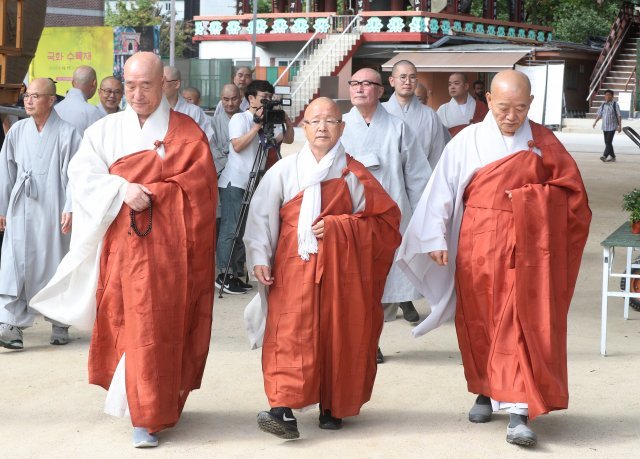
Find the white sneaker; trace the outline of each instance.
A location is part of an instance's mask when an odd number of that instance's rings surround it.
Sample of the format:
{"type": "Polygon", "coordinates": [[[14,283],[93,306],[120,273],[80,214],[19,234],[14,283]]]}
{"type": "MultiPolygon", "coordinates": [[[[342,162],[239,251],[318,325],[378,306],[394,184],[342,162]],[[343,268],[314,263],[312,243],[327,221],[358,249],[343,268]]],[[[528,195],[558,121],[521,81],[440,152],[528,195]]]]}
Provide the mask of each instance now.
{"type": "Polygon", "coordinates": [[[4,323],[0,323],[0,345],[8,349],[17,350],[23,350],[23,332],[18,327],[8,324],[4,323]]]}
{"type": "Polygon", "coordinates": [[[144,448],[157,447],[159,443],[157,436],[149,433],[146,428],[134,427],[133,430],[133,446],[136,448],[144,448]]]}

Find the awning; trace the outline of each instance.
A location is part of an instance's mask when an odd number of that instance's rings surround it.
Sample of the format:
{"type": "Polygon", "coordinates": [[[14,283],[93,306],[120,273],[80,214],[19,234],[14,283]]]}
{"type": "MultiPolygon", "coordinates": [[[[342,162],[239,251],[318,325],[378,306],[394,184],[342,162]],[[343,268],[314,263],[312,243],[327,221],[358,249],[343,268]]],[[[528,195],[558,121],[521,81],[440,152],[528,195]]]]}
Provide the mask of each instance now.
{"type": "Polygon", "coordinates": [[[527,51],[450,51],[426,51],[424,52],[398,52],[396,56],[383,64],[382,69],[386,71],[390,71],[395,63],[400,60],[407,60],[413,63],[416,67],[418,71],[439,72],[498,72],[502,70],[513,68],[514,64],[530,53],[527,51]]]}

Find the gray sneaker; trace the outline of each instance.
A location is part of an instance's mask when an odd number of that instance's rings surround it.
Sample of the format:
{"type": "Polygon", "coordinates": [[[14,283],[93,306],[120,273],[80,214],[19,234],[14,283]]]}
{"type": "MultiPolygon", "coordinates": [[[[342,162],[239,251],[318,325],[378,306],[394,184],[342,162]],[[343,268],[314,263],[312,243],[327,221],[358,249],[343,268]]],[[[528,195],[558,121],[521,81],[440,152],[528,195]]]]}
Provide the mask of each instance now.
{"type": "Polygon", "coordinates": [[[64,327],[52,325],[52,331],[50,340],[50,344],[55,345],[64,345],[68,344],[70,340],[69,341],[68,327],[64,327]]]}
{"type": "Polygon", "coordinates": [[[493,409],[489,398],[483,395],[478,395],[474,404],[469,412],[468,417],[469,421],[473,423],[485,423],[490,421],[492,416],[493,409]]]}
{"type": "Polygon", "coordinates": [[[506,441],[511,444],[514,444],[522,446],[535,446],[537,443],[537,435],[525,424],[520,424],[514,427],[507,426],[507,432],[506,441]]]}
{"type": "Polygon", "coordinates": [[[18,327],[8,324],[4,323],[0,323],[0,345],[8,349],[17,350],[23,350],[23,332],[18,327]]]}
{"type": "Polygon", "coordinates": [[[157,447],[159,443],[156,435],[148,433],[147,428],[135,427],[133,429],[133,446],[136,448],[146,448],[157,447]]]}

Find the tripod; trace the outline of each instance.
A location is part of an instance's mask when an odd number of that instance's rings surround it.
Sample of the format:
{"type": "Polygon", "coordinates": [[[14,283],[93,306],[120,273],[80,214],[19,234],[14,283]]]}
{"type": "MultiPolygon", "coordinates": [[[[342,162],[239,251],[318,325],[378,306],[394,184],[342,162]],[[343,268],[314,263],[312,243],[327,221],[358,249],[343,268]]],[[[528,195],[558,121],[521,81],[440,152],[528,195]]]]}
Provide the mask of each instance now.
{"type": "MultiPolygon", "coordinates": [[[[248,183],[243,195],[239,216],[237,222],[231,247],[219,293],[219,298],[222,298],[225,286],[224,284],[227,280],[232,261],[236,245],[240,239],[247,216],[250,203],[254,193],[263,175],[265,174],[267,166],[267,157],[270,149],[276,147],[273,126],[265,126],[259,133],[260,139],[259,145],[249,177],[248,183]]],[[[276,156],[278,160],[281,158],[279,148],[276,152],[276,156]]]]}

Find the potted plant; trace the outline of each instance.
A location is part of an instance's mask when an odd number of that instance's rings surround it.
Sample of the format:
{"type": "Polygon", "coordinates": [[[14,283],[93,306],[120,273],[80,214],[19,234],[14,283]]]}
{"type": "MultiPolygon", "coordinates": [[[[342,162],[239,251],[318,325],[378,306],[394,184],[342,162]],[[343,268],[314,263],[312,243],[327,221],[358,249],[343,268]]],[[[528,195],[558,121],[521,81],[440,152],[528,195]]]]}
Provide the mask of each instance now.
{"type": "Polygon", "coordinates": [[[622,209],[630,213],[631,228],[632,234],[640,234],[640,189],[635,188],[628,193],[623,195],[622,209]]]}

